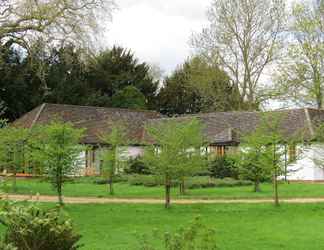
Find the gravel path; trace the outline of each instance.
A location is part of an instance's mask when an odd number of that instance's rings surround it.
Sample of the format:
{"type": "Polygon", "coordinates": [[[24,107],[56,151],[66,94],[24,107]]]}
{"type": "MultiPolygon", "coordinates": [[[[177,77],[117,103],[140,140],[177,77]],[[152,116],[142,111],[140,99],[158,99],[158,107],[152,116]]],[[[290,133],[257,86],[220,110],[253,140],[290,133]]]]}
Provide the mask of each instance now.
{"type": "MultiPolygon", "coordinates": [[[[64,202],[70,204],[111,204],[115,203],[118,204],[163,204],[165,200],[161,199],[139,198],[106,198],[84,197],[64,197],[64,202]]],[[[172,199],[170,203],[177,204],[227,204],[244,203],[248,204],[265,203],[271,203],[274,201],[271,199],[172,199]]],[[[39,196],[17,195],[2,195],[0,199],[7,199],[15,201],[27,201],[50,202],[57,202],[57,196],[45,196],[41,195],[39,196]]],[[[280,202],[287,203],[324,203],[324,198],[292,198],[288,199],[280,199],[280,202]]]]}

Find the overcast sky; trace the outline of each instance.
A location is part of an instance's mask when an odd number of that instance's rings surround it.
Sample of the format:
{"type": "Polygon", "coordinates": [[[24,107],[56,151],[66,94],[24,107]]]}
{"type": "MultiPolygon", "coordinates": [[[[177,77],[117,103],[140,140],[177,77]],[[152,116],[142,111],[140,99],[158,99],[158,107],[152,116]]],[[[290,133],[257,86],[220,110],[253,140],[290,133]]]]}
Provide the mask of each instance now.
{"type": "Polygon", "coordinates": [[[192,32],[198,32],[207,24],[206,13],[207,8],[211,4],[211,0],[116,0],[119,9],[113,14],[113,21],[107,34],[107,37],[109,45],[117,44],[131,49],[135,53],[137,57],[150,63],[158,64],[167,74],[173,70],[177,65],[182,63],[191,53],[190,47],[188,44],[189,39],[192,32]]]}

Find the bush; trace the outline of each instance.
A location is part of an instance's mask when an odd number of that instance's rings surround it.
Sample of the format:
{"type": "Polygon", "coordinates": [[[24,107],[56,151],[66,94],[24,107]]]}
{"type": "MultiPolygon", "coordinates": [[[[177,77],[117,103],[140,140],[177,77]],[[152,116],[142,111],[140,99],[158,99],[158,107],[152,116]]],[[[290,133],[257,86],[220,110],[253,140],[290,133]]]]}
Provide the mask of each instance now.
{"type": "MultiPolygon", "coordinates": [[[[224,187],[245,186],[252,185],[252,182],[247,180],[237,180],[230,178],[218,179],[212,178],[208,176],[196,176],[194,177],[190,177],[185,179],[185,187],[189,189],[207,188],[216,187],[224,187]]],[[[163,180],[155,176],[149,175],[130,175],[128,178],[128,183],[131,185],[139,185],[148,187],[152,187],[159,186],[163,185],[163,180]]],[[[173,181],[171,186],[175,186],[179,185],[179,182],[173,181]]]]}
{"type": "Polygon", "coordinates": [[[151,174],[150,170],[149,169],[141,159],[142,158],[137,157],[137,158],[129,160],[128,164],[126,165],[129,166],[125,169],[125,173],[128,174],[138,174],[147,175],[151,174]]]}
{"type": "Polygon", "coordinates": [[[161,241],[160,245],[164,246],[162,249],[167,250],[203,250],[214,250],[218,249],[216,243],[215,230],[209,228],[204,225],[201,221],[200,217],[198,217],[187,227],[178,229],[175,233],[166,232],[161,236],[156,230],[151,238],[146,235],[141,235],[137,236],[139,243],[139,248],[136,249],[145,250],[152,250],[161,249],[156,247],[151,243],[154,242],[161,241]]]}
{"type": "MultiPolygon", "coordinates": [[[[128,177],[125,175],[116,175],[115,177],[114,175],[114,179],[113,182],[116,183],[126,182],[128,181],[128,177]]],[[[98,178],[94,179],[93,183],[101,185],[105,184],[109,184],[109,180],[102,177],[96,177],[98,178]]]]}
{"type": "Polygon", "coordinates": [[[210,176],[216,178],[227,178],[227,177],[231,178],[238,179],[239,173],[238,168],[237,168],[235,163],[235,159],[230,157],[231,156],[217,156],[214,160],[210,162],[209,166],[210,176]]]}
{"type": "Polygon", "coordinates": [[[188,178],[185,184],[188,189],[208,188],[217,187],[228,187],[243,186],[247,186],[252,185],[252,181],[242,180],[237,180],[230,178],[218,179],[212,178],[208,176],[199,176],[195,177],[188,178]]]}
{"type": "Polygon", "coordinates": [[[70,219],[65,216],[63,218],[58,210],[43,210],[33,205],[24,206],[7,203],[6,202],[0,214],[0,223],[6,227],[3,242],[4,249],[14,249],[14,247],[20,250],[75,250],[81,246],[76,244],[80,240],[80,235],[75,233],[70,219]]]}

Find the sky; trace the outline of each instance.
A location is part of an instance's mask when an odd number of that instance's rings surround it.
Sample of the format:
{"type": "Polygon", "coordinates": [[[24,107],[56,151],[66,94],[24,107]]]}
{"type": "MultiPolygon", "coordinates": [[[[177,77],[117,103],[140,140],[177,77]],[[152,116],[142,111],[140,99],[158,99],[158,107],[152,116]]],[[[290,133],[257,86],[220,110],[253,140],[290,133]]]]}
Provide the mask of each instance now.
{"type": "Polygon", "coordinates": [[[212,0],[116,0],[118,8],[113,15],[113,20],[109,27],[106,35],[109,46],[116,44],[131,49],[140,60],[159,66],[165,74],[169,74],[173,70],[187,58],[192,52],[189,42],[192,33],[201,31],[203,27],[207,25],[206,11],[212,0]]]}

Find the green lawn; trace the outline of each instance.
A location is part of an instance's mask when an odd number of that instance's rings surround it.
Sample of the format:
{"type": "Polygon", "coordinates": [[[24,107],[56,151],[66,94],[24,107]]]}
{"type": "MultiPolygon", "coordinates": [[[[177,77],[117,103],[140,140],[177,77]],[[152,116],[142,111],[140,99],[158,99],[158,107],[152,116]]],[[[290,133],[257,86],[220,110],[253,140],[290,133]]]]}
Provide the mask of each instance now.
{"type": "MultiPolygon", "coordinates": [[[[263,184],[261,187],[263,192],[257,193],[252,192],[252,186],[238,187],[232,187],[212,188],[188,190],[187,196],[179,196],[176,188],[171,191],[174,198],[201,198],[206,199],[229,198],[264,198],[272,196],[272,184],[263,184]]],[[[324,197],[324,184],[301,184],[295,183],[293,184],[281,184],[279,187],[280,197],[290,198],[293,197],[324,197]]],[[[108,189],[107,185],[100,185],[89,182],[82,183],[67,183],[63,189],[64,196],[73,196],[78,197],[82,196],[97,197],[109,197],[108,189]]],[[[158,198],[162,198],[164,193],[163,187],[153,187],[131,186],[126,183],[115,184],[115,197],[135,198],[136,197],[158,198]]],[[[49,183],[44,181],[33,179],[20,179],[17,183],[17,193],[22,194],[34,194],[39,193],[42,195],[55,195],[55,192],[49,183]]]]}
{"type": "Polygon", "coordinates": [[[178,228],[189,223],[196,215],[201,215],[204,223],[216,230],[219,249],[243,250],[284,249],[302,250],[309,249],[324,249],[324,204],[285,204],[277,208],[269,204],[215,205],[182,205],[172,206],[170,210],[166,210],[160,205],[123,205],[111,204],[109,205],[67,205],[65,209],[73,218],[77,228],[82,235],[83,250],[105,250],[109,249],[118,250],[138,250],[137,243],[136,231],[142,234],[148,234],[155,228],[161,231],[173,231],[178,228]]]}

